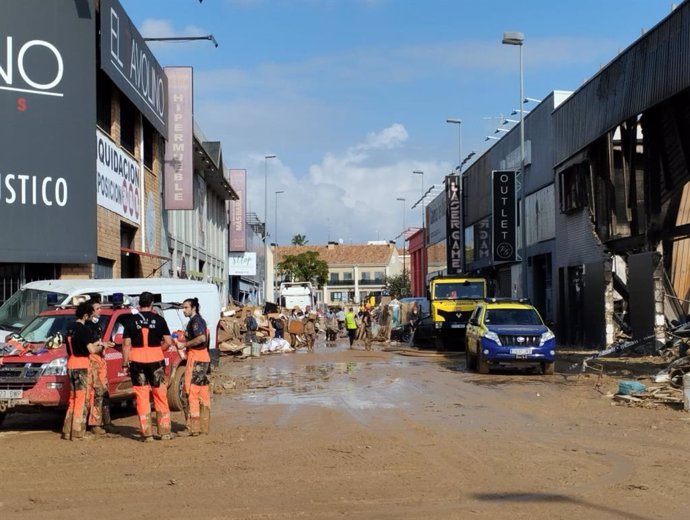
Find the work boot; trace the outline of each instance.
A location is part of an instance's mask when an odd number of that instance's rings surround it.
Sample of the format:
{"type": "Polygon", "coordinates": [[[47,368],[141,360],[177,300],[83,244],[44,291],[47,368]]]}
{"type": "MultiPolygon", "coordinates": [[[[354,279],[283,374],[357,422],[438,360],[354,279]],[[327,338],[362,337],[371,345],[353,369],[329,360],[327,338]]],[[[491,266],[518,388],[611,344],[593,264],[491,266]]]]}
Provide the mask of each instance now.
{"type": "Polygon", "coordinates": [[[100,426],[94,426],[91,428],[91,432],[95,435],[100,436],[98,435],[103,435],[107,433],[106,429],[100,426]]]}
{"type": "Polygon", "coordinates": [[[200,433],[207,435],[210,433],[210,425],[211,411],[210,407],[202,404],[200,407],[200,430],[199,428],[200,433]]]}
{"type": "Polygon", "coordinates": [[[172,440],[173,437],[171,433],[167,433],[160,436],[160,440],[165,441],[172,440]]]}
{"type": "Polygon", "coordinates": [[[152,434],[147,436],[142,436],[142,442],[149,443],[154,441],[152,434]]]}
{"type": "Polygon", "coordinates": [[[70,440],[72,431],[73,415],[74,414],[68,413],[65,418],[63,424],[62,432],[61,437],[64,440],[70,440]]]}
{"type": "Polygon", "coordinates": [[[167,435],[168,437],[171,433],[170,413],[166,414],[157,412],[157,425],[158,435],[162,438],[167,435]]]}
{"type": "Polygon", "coordinates": [[[192,416],[191,418],[190,416],[190,431],[192,436],[198,436],[200,432],[200,417],[196,417],[192,416]]]}
{"type": "Polygon", "coordinates": [[[176,432],[176,435],[179,437],[188,437],[192,435],[194,435],[193,434],[190,429],[186,428],[185,429],[180,431],[176,432]]]}

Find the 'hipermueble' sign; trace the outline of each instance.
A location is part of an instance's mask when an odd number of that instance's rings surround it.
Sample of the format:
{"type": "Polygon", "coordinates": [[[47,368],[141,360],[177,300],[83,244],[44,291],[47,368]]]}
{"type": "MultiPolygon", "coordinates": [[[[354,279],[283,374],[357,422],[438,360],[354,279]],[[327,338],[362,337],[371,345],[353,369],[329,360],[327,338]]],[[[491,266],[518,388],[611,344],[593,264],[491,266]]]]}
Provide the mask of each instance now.
{"type": "Polygon", "coordinates": [[[165,175],[164,206],[166,210],[190,210],[194,208],[193,171],[193,72],[191,67],[166,67],[165,71],[168,77],[168,89],[169,115],[168,140],[165,152],[165,175]]]}
{"type": "Polygon", "coordinates": [[[492,171],[493,199],[493,262],[517,261],[516,246],[516,171],[492,171]]]}

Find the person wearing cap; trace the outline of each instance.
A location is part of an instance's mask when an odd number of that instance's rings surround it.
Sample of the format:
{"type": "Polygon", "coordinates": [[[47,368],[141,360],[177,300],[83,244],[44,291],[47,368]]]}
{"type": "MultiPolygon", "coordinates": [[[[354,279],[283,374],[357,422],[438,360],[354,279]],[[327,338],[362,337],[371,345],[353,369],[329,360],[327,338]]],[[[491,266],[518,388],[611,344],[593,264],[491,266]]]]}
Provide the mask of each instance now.
{"type": "MultiPolygon", "coordinates": [[[[185,317],[189,318],[184,335],[184,344],[187,354],[187,363],[185,368],[184,389],[188,397],[185,412],[186,420],[186,427],[184,431],[177,434],[183,436],[196,436],[209,433],[210,421],[211,400],[209,390],[210,381],[208,375],[210,367],[210,358],[208,346],[207,325],[199,313],[199,302],[197,298],[185,299],[182,305],[182,309],[185,317]]],[[[176,340],[178,350],[181,346],[178,339],[176,340]]]]}
{"type": "Polygon", "coordinates": [[[304,330],[304,334],[306,339],[307,348],[309,352],[313,352],[316,338],[316,321],[317,313],[313,311],[309,312],[305,320],[304,330]]]}
{"type": "Polygon", "coordinates": [[[87,300],[77,304],[75,311],[76,320],[67,335],[66,347],[68,356],[67,369],[70,385],[70,390],[68,406],[62,429],[62,440],[78,440],[84,438],[87,419],[87,408],[89,400],[88,392],[89,388],[88,384],[90,365],[89,355],[99,349],[98,343],[93,341],[93,333],[86,323],[91,317],[93,313],[93,304],[87,300]]]}
{"type": "Polygon", "coordinates": [[[164,318],[153,311],[153,294],[146,291],[139,296],[139,311],[133,313],[131,319],[126,322],[123,335],[123,369],[129,371],[136,398],[136,406],[139,419],[142,441],[147,442],[153,441],[150,408],[150,394],[152,394],[156,413],[158,433],[162,441],[172,439],[170,411],[167,395],[167,387],[165,379],[165,360],[164,353],[172,344],[171,334],[164,318]]]}

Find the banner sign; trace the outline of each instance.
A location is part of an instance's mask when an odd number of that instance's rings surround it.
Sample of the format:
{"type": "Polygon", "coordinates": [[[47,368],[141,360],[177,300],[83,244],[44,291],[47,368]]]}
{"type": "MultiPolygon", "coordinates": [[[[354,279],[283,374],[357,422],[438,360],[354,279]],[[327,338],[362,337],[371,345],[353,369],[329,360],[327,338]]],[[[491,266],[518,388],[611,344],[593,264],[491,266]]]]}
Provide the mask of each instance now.
{"type": "Polygon", "coordinates": [[[238,200],[234,200],[230,201],[229,246],[229,252],[245,252],[247,248],[246,215],[246,170],[240,169],[231,169],[229,172],[229,181],[232,187],[238,196],[238,200]]]}
{"type": "Polygon", "coordinates": [[[139,163],[110,139],[107,135],[97,129],[96,133],[97,153],[97,204],[112,211],[136,224],[140,224],[140,217],[141,171],[139,163]]]}
{"type": "Polygon", "coordinates": [[[517,261],[516,244],[517,204],[516,191],[516,171],[492,171],[493,201],[493,262],[517,261]]]}
{"type": "Polygon", "coordinates": [[[474,249],[475,255],[474,260],[479,261],[477,260],[491,259],[491,217],[487,217],[474,224],[474,249]]]}
{"type": "Polygon", "coordinates": [[[168,99],[169,107],[168,112],[170,119],[168,129],[168,140],[165,150],[165,197],[164,206],[166,210],[189,210],[194,209],[193,168],[193,75],[192,67],[166,67],[165,72],[168,78],[168,99]]]}
{"type": "Polygon", "coordinates": [[[427,205],[426,209],[427,213],[426,224],[429,244],[434,244],[446,240],[447,201],[446,194],[441,192],[427,205]]]}
{"type": "Polygon", "coordinates": [[[137,108],[162,136],[167,136],[168,107],[166,99],[167,91],[167,77],[146,43],[120,4],[118,0],[101,0],[100,11],[100,55],[101,67],[114,83],[137,108]]]}
{"type": "Polygon", "coordinates": [[[231,253],[229,256],[229,261],[228,274],[231,276],[256,276],[256,259],[257,257],[255,252],[245,252],[243,253],[231,253]]]}
{"type": "Polygon", "coordinates": [[[463,252],[462,205],[460,189],[460,177],[454,175],[450,176],[446,176],[445,181],[447,208],[446,215],[446,241],[447,275],[455,275],[463,273],[463,252]]]}
{"type": "Polygon", "coordinates": [[[97,259],[96,208],[96,179],[93,174],[95,150],[93,132],[96,122],[96,13],[94,0],[67,2],[63,0],[4,0],[0,9],[0,217],[0,262],[94,263],[97,259]]]}

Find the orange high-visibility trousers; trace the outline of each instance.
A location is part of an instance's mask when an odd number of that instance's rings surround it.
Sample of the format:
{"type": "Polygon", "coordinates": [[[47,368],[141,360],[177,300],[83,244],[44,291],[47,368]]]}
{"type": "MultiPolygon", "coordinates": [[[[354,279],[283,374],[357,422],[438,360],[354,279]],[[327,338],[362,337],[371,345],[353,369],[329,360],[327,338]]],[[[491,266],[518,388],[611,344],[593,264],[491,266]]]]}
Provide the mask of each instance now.
{"type": "Polygon", "coordinates": [[[89,405],[90,411],[88,421],[88,426],[99,426],[111,424],[109,405],[109,396],[107,374],[107,363],[103,356],[99,354],[91,354],[89,357],[90,361],[89,380],[89,405]]]}
{"type": "MultiPolygon", "coordinates": [[[[194,350],[188,348],[187,355],[187,364],[185,368],[184,390],[188,397],[188,406],[187,429],[194,433],[198,433],[201,428],[200,420],[202,407],[205,407],[207,414],[210,414],[211,402],[210,396],[208,372],[210,361],[208,350],[204,349],[194,350]]],[[[208,417],[205,422],[208,423],[208,417]]],[[[207,430],[202,433],[208,433],[207,430]]]]}
{"type": "Polygon", "coordinates": [[[87,404],[89,400],[88,389],[88,369],[84,368],[78,368],[74,369],[68,369],[70,384],[70,392],[67,411],[63,425],[63,438],[68,439],[82,438],[86,429],[87,408],[87,404]]]}
{"type": "Polygon", "coordinates": [[[130,373],[136,398],[136,406],[143,437],[151,437],[150,411],[151,407],[150,394],[153,394],[154,407],[156,412],[158,430],[159,436],[170,434],[171,428],[170,410],[167,398],[167,386],[165,382],[165,365],[164,361],[148,363],[130,361],[130,373]]]}

